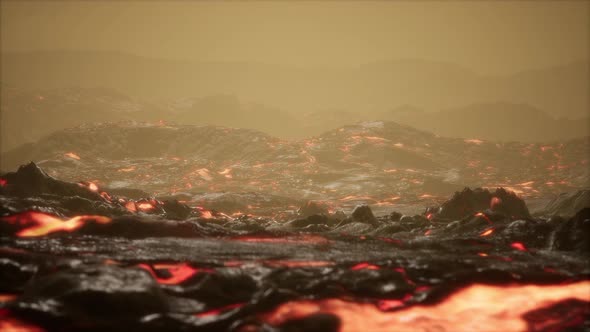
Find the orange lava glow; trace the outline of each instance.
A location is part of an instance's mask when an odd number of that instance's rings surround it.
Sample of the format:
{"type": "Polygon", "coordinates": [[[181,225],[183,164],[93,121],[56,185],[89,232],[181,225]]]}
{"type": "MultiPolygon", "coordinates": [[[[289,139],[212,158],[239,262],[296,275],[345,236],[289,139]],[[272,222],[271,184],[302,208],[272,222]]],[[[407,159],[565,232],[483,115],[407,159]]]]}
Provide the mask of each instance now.
{"type": "Polygon", "coordinates": [[[6,309],[0,309],[0,331],[7,332],[44,332],[45,330],[37,326],[27,323],[16,318],[12,317],[11,313],[6,309]]]}
{"type": "Polygon", "coordinates": [[[124,205],[127,210],[131,212],[137,212],[136,204],[134,202],[130,201],[126,203],[124,205]]]}
{"type": "Polygon", "coordinates": [[[340,332],[367,331],[379,332],[392,331],[451,331],[456,332],[489,331],[520,332],[529,330],[527,323],[521,316],[531,311],[547,307],[569,299],[590,302],[590,280],[564,285],[511,285],[507,286],[471,285],[456,292],[440,303],[430,306],[412,306],[401,310],[386,312],[382,310],[399,307],[401,300],[386,300],[380,304],[347,302],[340,299],[329,299],[314,301],[309,300],[288,302],[281,305],[272,312],[262,315],[262,319],[272,325],[277,326],[290,319],[295,319],[318,313],[329,313],[337,315],[341,321],[340,332]]]}
{"type": "Polygon", "coordinates": [[[237,309],[245,305],[245,303],[237,303],[214,309],[208,311],[195,314],[194,316],[201,318],[209,316],[214,316],[218,315],[223,312],[231,310],[237,309]]]}
{"type": "Polygon", "coordinates": [[[65,153],[64,156],[77,160],[80,160],[81,159],[80,156],[75,153],[71,152],[67,152],[69,153],[65,153]]]}
{"type": "Polygon", "coordinates": [[[141,201],[137,203],[135,203],[136,208],[141,211],[145,211],[143,212],[154,210],[156,207],[156,203],[155,201],[149,202],[145,201],[141,201]]]}
{"type": "Polygon", "coordinates": [[[497,197],[493,197],[490,202],[490,207],[493,211],[498,205],[500,205],[502,202],[501,198],[497,197]]]}
{"type": "Polygon", "coordinates": [[[89,183],[88,188],[92,191],[98,191],[98,186],[94,183],[90,182],[92,183],[89,183]]]}
{"type": "Polygon", "coordinates": [[[490,228],[486,230],[481,233],[480,232],[480,236],[482,236],[482,237],[491,235],[494,231],[494,228],[490,228]]]}
{"type": "Polygon", "coordinates": [[[381,267],[371,264],[364,262],[366,263],[360,263],[352,267],[351,266],[351,270],[360,270],[364,269],[373,270],[379,270],[380,268],[381,267]]]}
{"type": "Polygon", "coordinates": [[[483,143],[485,141],[483,141],[479,139],[465,139],[464,142],[467,143],[479,145],[483,143]]]}
{"type": "Polygon", "coordinates": [[[5,302],[9,302],[15,300],[17,297],[17,295],[13,294],[0,294],[0,303],[5,302]]]}
{"type": "Polygon", "coordinates": [[[87,215],[78,216],[65,220],[59,218],[49,214],[33,211],[29,211],[1,218],[0,220],[13,224],[25,227],[17,233],[17,236],[22,237],[33,237],[42,236],[61,231],[71,232],[83,226],[86,222],[91,220],[100,224],[105,224],[111,222],[111,219],[103,216],[87,215]]]}
{"type": "Polygon", "coordinates": [[[511,247],[517,250],[522,251],[527,251],[527,250],[523,243],[519,242],[515,242],[511,244],[511,247]]]}
{"type": "Polygon", "coordinates": [[[206,219],[210,219],[214,217],[213,216],[211,212],[212,211],[203,210],[205,211],[201,211],[201,216],[199,216],[206,219]]]}
{"type": "Polygon", "coordinates": [[[487,222],[490,224],[492,224],[492,222],[487,215],[481,212],[479,212],[474,215],[474,216],[483,218],[487,222]]]}
{"type": "Polygon", "coordinates": [[[173,285],[179,284],[190,278],[194,275],[201,272],[208,273],[215,272],[211,269],[200,269],[194,268],[185,263],[181,264],[156,264],[152,265],[146,264],[138,264],[138,267],[144,269],[150,273],[158,283],[162,284],[173,285]],[[156,271],[164,270],[168,272],[170,276],[166,278],[158,276],[156,271]]]}

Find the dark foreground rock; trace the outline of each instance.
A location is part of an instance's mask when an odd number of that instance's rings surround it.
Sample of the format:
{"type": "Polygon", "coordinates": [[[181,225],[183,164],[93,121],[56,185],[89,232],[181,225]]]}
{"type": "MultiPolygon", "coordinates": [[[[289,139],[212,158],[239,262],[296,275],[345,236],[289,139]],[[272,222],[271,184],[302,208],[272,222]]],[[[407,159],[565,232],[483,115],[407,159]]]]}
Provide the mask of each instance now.
{"type": "MultiPolygon", "coordinates": [[[[94,191],[86,186],[55,180],[33,165],[28,165],[17,172],[6,174],[0,197],[0,306],[0,319],[30,323],[50,331],[232,331],[239,332],[336,331],[364,327],[372,331],[381,320],[393,323],[395,315],[402,315],[416,306],[440,318],[427,328],[433,329],[449,319],[448,310],[440,309],[464,290],[485,290],[477,298],[478,303],[489,303],[492,309],[523,298],[515,307],[502,307],[505,314],[531,303],[554,303],[551,308],[533,306],[514,319],[517,324],[523,316],[538,330],[547,325],[558,331],[572,326],[582,329],[587,322],[590,269],[587,259],[590,242],[590,209],[583,209],[573,217],[533,218],[520,198],[505,190],[465,189],[436,209],[430,209],[423,215],[402,215],[398,212],[376,217],[368,205],[359,205],[349,217],[312,209],[315,213],[304,217],[295,215],[288,221],[245,215],[231,216],[173,201],[161,201],[151,198],[131,199],[94,191]],[[529,301],[530,295],[516,292],[516,286],[537,288],[534,297],[553,296],[541,301],[529,301]],[[553,294],[542,287],[559,287],[553,294]],[[500,302],[494,294],[503,294],[500,302]]],[[[486,313],[483,306],[469,314],[493,322],[498,313],[486,313]]],[[[423,319],[399,330],[407,330],[429,321],[423,319]]]]}

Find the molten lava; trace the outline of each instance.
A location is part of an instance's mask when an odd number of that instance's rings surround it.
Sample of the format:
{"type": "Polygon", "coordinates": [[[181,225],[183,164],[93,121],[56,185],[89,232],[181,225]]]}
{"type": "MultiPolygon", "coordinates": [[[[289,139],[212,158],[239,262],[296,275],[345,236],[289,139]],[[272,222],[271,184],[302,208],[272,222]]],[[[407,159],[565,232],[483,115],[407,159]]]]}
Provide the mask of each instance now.
{"type": "Polygon", "coordinates": [[[511,244],[511,247],[517,250],[522,251],[527,251],[527,250],[524,244],[520,242],[515,242],[511,244]]]}
{"type": "MultiPolygon", "coordinates": [[[[415,306],[400,310],[389,312],[383,311],[396,308],[403,304],[401,300],[382,300],[376,304],[349,302],[339,299],[327,299],[315,301],[307,300],[288,302],[281,305],[273,311],[260,317],[271,325],[277,326],[291,319],[299,319],[316,313],[327,313],[337,315],[341,321],[341,332],[370,331],[447,331],[452,332],[491,331],[520,332],[529,330],[529,323],[522,317],[529,312],[547,307],[568,300],[575,299],[590,304],[590,281],[583,281],[571,284],[545,286],[533,285],[521,285],[495,286],[475,284],[462,289],[453,294],[440,303],[430,306],[415,306]]],[[[569,323],[564,320],[563,325],[569,323]]]]}
{"type": "Polygon", "coordinates": [[[492,222],[487,215],[481,212],[478,213],[474,215],[477,217],[480,217],[484,219],[485,220],[490,224],[492,224],[492,222]]]}
{"type": "Polygon", "coordinates": [[[44,332],[45,330],[39,327],[22,321],[12,316],[9,310],[4,309],[0,309],[0,331],[11,332],[44,332]]]}
{"type": "Polygon", "coordinates": [[[80,156],[72,152],[67,152],[69,153],[65,153],[64,156],[65,156],[72,159],[79,160],[81,159],[80,156]]]}
{"type": "Polygon", "coordinates": [[[379,266],[378,266],[364,262],[365,263],[360,263],[352,267],[351,266],[351,270],[360,270],[364,269],[373,270],[378,270],[380,269],[379,266]]]}
{"type": "Polygon", "coordinates": [[[61,231],[71,232],[78,229],[83,226],[86,222],[91,221],[101,224],[105,224],[111,222],[112,219],[104,216],[86,215],[78,216],[65,220],[49,214],[33,211],[29,211],[14,215],[3,217],[0,220],[23,228],[15,234],[20,237],[35,237],[42,236],[61,231]]]}
{"type": "Polygon", "coordinates": [[[211,269],[200,269],[194,268],[185,263],[182,264],[156,264],[152,265],[146,264],[139,264],[138,267],[144,269],[150,273],[158,283],[163,284],[172,285],[179,284],[187,280],[196,274],[202,272],[207,273],[211,273],[215,271],[211,269]],[[159,272],[161,274],[163,271],[170,275],[167,277],[163,277],[157,273],[159,272]]]}
{"type": "Polygon", "coordinates": [[[494,228],[490,228],[480,233],[480,237],[481,236],[483,237],[491,235],[494,231],[494,228]]]}

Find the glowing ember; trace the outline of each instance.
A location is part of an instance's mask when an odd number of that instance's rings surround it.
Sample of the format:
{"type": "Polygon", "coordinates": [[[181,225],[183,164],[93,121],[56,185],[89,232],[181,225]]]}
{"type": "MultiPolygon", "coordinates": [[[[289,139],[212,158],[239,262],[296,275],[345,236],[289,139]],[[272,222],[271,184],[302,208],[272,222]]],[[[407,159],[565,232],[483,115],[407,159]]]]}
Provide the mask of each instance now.
{"type": "Polygon", "coordinates": [[[198,209],[200,213],[201,211],[201,218],[205,219],[209,219],[213,218],[213,212],[210,211],[201,206],[197,206],[197,211],[198,209]]]}
{"type": "Polygon", "coordinates": [[[493,210],[502,203],[502,200],[498,197],[493,197],[490,202],[490,208],[493,210]]]}
{"type": "Polygon", "coordinates": [[[400,300],[379,300],[376,305],[380,310],[384,311],[388,311],[392,309],[401,307],[405,305],[404,301],[400,300]]]}
{"type": "Polygon", "coordinates": [[[69,153],[65,153],[64,156],[65,156],[72,159],[78,160],[82,159],[78,155],[72,152],[67,152],[69,153]]]}
{"type": "Polygon", "coordinates": [[[233,304],[219,308],[210,310],[205,312],[195,314],[194,316],[201,318],[209,316],[215,316],[220,314],[226,311],[237,309],[245,305],[245,303],[236,303],[238,304],[233,304]]]}
{"type": "Polygon", "coordinates": [[[218,174],[223,175],[227,178],[230,179],[232,178],[231,172],[231,168],[226,168],[222,171],[218,172],[218,174]]]}
{"type": "Polygon", "coordinates": [[[124,204],[126,205],[124,205],[127,210],[131,212],[137,212],[137,208],[135,203],[131,201],[128,202],[124,204]]]}
{"type": "Polygon", "coordinates": [[[523,243],[519,242],[515,242],[511,244],[511,247],[517,250],[522,251],[527,251],[527,250],[523,243]]]}
{"type": "Polygon", "coordinates": [[[338,316],[341,321],[340,332],[365,331],[445,331],[466,332],[487,330],[481,327],[493,327],[492,331],[520,332],[528,330],[527,322],[523,319],[523,315],[534,310],[543,308],[570,299],[590,302],[590,280],[572,284],[549,286],[527,285],[496,286],[484,285],[472,285],[458,291],[439,304],[428,306],[413,306],[401,310],[386,312],[382,311],[404,304],[399,300],[385,300],[376,304],[348,302],[340,299],[328,299],[316,301],[297,301],[284,303],[270,313],[262,315],[262,319],[272,325],[279,326],[287,320],[301,318],[318,313],[330,313],[338,316]]]}
{"type": "Polygon", "coordinates": [[[480,232],[480,236],[482,236],[482,237],[491,235],[494,231],[494,228],[490,228],[486,230],[481,233],[480,232]]]}
{"type": "Polygon", "coordinates": [[[100,195],[102,197],[106,200],[110,202],[112,202],[112,199],[110,195],[106,192],[101,192],[100,195]]]}
{"type": "Polygon", "coordinates": [[[0,294],[0,303],[5,302],[9,302],[15,300],[17,297],[17,295],[13,294],[0,294]]]}
{"type": "Polygon", "coordinates": [[[37,326],[26,323],[12,316],[10,312],[6,309],[0,309],[0,331],[13,332],[44,332],[45,330],[37,326]]]}
{"type": "Polygon", "coordinates": [[[364,262],[365,263],[360,263],[352,267],[351,266],[351,270],[360,270],[364,269],[373,270],[378,270],[381,268],[378,266],[374,265],[364,262]]]}
{"type": "Polygon", "coordinates": [[[98,192],[99,188],[97,184],[93,182],[82,182],[78,183],[80,186],[85,187],[92,191],[97,192],[98,192]]]}
{"type": "Polygon", "coordinates": [[[141,211],[150,211],[154,209],[155,209],[155,205],[149,202],[140,202],[136,204],[137,209],[141,211]]]}
{"type": "Polygon", "coordinates": [[[483,219],[490,224],[492,224],[492,222],[487,215],[481,212],[477,213],[473,216],[484,218],[483,219]]]}
{"type": "Polygon", "coordinates": [[[111,222],[111,218],[100,216],[86,215],[74,217],[66,220],[62,220],[52,215],[39,212],[31,211],[1,218],[1,220],[16,225],[26,227],[17,233],[17,236],[24,237],[34,237],[47,235],[51,233],[62,231],[71,232],[83,226],[88,221],[93,221],[100,224],[105,224],[111,222]]]}
{"type": "Polygon", "coordinates": [[[465,139],[464,142],[467,143],[479,145],[480,145],[485,141],[483,141],[479,139],[465,139]]]}
{"type": "Polygon", "coordinates": [[[138,267],[144,269],[150,273],[158,283],[170,285],[175,284],[179,284],[187,280],[196,274],[202,272],[207,273],[211,273],[215,270],[207,269],[200,269],[194,268],[186,264],[157,264],[153,265],[143,264],[139,264],[138,267]],[[156,272],[162,271],[160,270],[165,270],[170,276],[166,278],[159,276],[156,272]]]}

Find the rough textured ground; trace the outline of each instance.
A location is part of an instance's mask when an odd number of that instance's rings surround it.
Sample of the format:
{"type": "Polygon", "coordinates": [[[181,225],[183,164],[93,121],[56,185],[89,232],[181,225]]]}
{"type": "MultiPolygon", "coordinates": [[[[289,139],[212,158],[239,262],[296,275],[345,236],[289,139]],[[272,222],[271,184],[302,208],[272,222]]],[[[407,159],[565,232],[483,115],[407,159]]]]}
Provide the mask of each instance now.
{"type": "MultiPolygon", "coordinates": [[[[347,214],[324,203],[308,202],[296,207],[292,215],[279,219],[241,214],[232,215],[175,201],[141,196],[142,191],[125,189],[138,196],[132,198],[111,192],[91,182],[73,183],[54,179],[32,162],[0,177],[0,325],[1,329],[119,331],[392,331],[585,331],[590,329],[590,266],[587,259],[590,249],[590,209],[586,202],[587,190],[559,197],[546,207],[545,214],[532,216],[524,201],[511,190],[466,189],[446,197],[443,202],[412,216],[391,211],[386,214],[374,213],[369,205],[359,205],[347,214]]],[[[91,169],[88,158],[80,155],[79,170],[91,169]]]]}
{"type": "Polygon", "coordinates": [[[452,193],[465,187],[507,188],[528,200],[551,199],[563,192],[571,192],[590,187],[588,156],[590,141],[583,139],[547,144],[499,143],[470,139],[445,138],[391,122],[367,122],[341,128],[306,140],[286,141],[252,130],[205,126],[184,126],[161,123],[155,124],[126,122],[83,126],[54,133],[34,144],[23,146],[1,156],[3,170],[14,170],[22,164],[34,161],[52,176],[72,182],[89,181],[110,192],[134,198],[153,196],[163,199],[177,199],[193,206],[206,206],[228,214],[239,212],[266,216],[276,219],[291,218],[299,206],[309,200],[323,202],[331,211],[342,210],[348,213],[358,204],[369,204],[376,213],[388,213],[394,209],[415,214],[427,206],[440,204],[452,193]]]}

